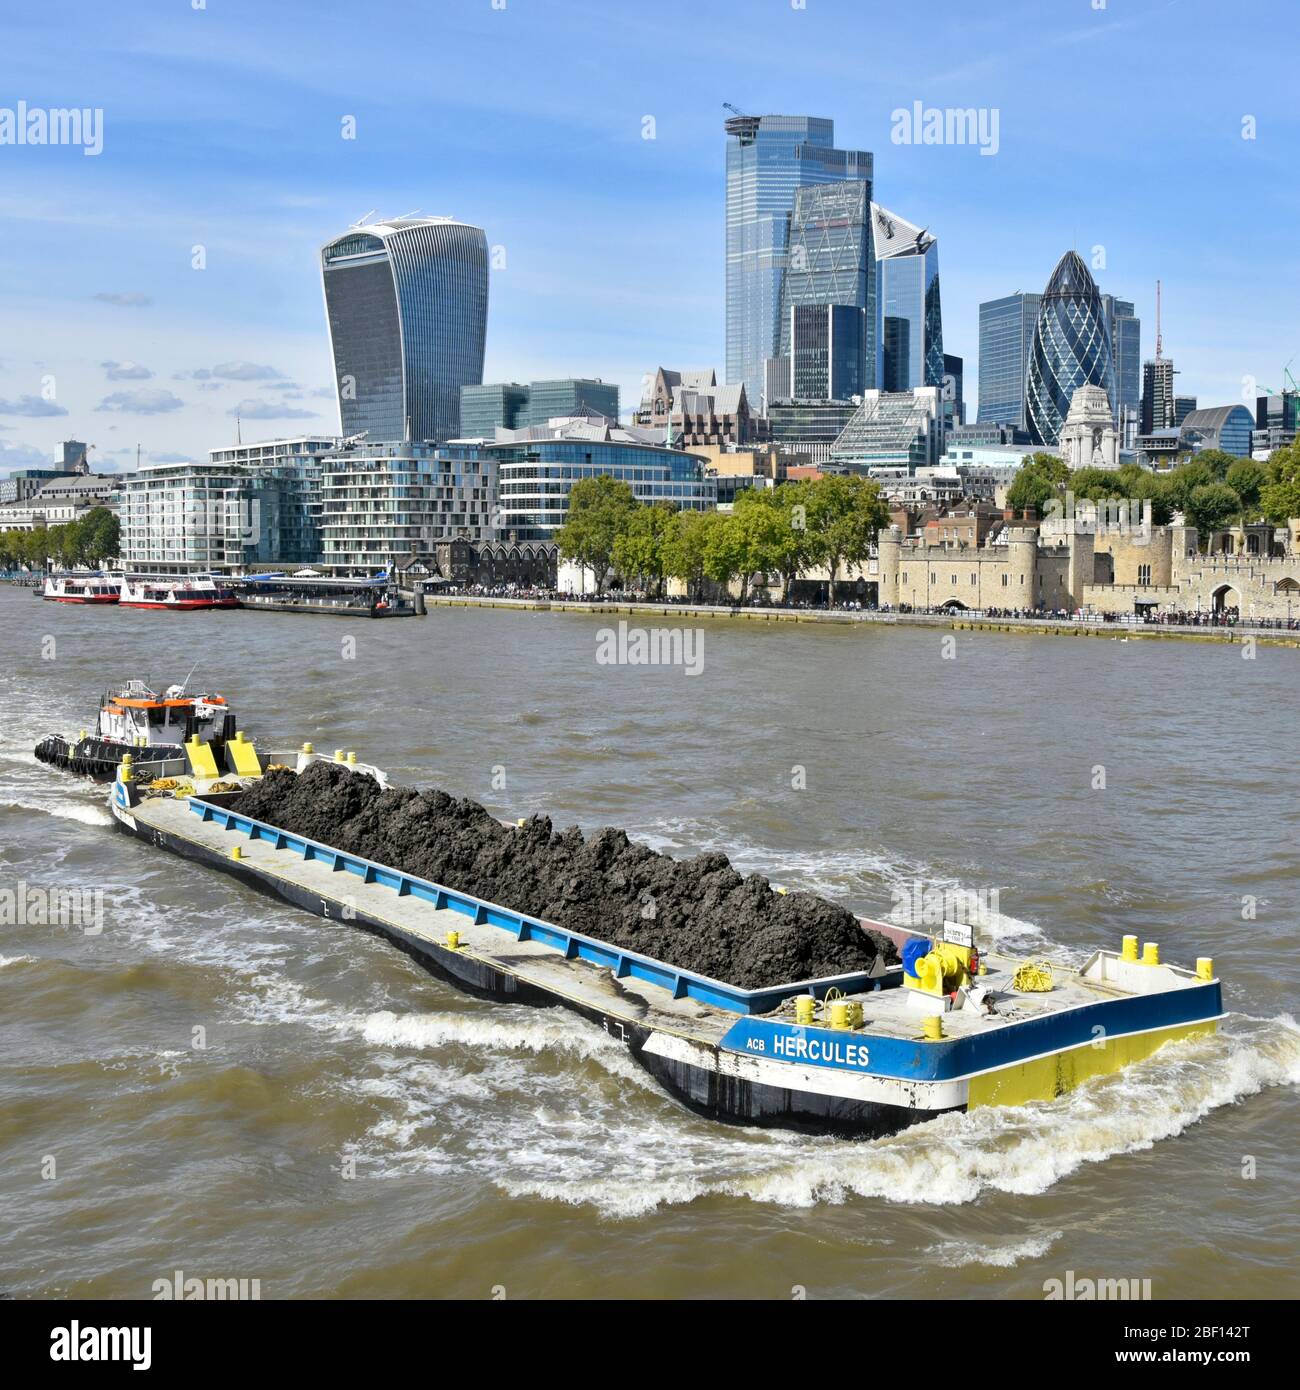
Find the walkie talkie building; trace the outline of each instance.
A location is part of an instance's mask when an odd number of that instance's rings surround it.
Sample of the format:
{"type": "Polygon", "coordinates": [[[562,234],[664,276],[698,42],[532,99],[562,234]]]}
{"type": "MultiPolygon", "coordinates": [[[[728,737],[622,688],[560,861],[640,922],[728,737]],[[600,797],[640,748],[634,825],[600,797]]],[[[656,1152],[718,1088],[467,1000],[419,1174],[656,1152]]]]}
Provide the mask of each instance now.
{"type": "Polygon", "coordinates": [[[488,252],[485,231],[447,218],[397,219],[354,227],[321,248],[322,276],[343,435],[366,433],[369,441],[444,441],[459,436],[460,387],[482,382],[488,294],[488,252]]]}
{"type": "Polygon", "coordinates": [[[1106,390],[1113,416],[1117,397],[1113,354],[1102,297],[1085,263],[1073,250],[1059,260],[1041,299],[1026,375],[1026,415],[1032,442],[1053,447],[1057,444],[1075,391],[1084,384],[1098,386],[1106,390]]]}

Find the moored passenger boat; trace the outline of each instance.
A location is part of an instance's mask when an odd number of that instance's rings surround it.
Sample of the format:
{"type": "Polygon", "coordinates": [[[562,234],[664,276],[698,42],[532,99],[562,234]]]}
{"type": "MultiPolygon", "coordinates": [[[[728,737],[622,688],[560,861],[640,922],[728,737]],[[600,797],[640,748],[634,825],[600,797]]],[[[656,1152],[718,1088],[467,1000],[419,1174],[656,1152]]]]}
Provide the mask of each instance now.
{"type": "Polygon", "coordinates": [[[102,574],[79,575],[63,574],[53,574],[46,578],[42,592],[42,599],[69,604],[117,604],[121,595],[121,581],[116,578],[102,574]]]}
{"type": "Polygon", "coordinates": [[[152,576],[127,576],[122,579],[120,591],[120,606],[124,608],[163,609],[177,611],[240,607],[239,599],[231,587],[215,580],[211,575],[180,577],[152,576]]]}

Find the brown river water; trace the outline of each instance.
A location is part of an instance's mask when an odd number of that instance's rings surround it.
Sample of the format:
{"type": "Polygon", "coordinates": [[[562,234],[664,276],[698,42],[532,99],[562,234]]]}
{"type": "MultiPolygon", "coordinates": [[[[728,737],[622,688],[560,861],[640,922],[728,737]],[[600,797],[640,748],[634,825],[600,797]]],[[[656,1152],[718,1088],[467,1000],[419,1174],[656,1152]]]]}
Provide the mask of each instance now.
{"type": "Polygon", "coordinates": [[[599,664],[601,616],[464,609],[390,622],[241,612],[177,614],[61,607],[0,585],[0,885],[102,892],[102,930],[0,925],[0,1294],[151,1298],[156,1279],[256,1278],[262,1297],[1042,1297],[1051,1278],[1150,1278],[1153,1297],[1297,1297],[1300,1230],[1298,739],[1300,651],[1191,643],[959,633],[949,660],[936,630],[705,622],[699,669],[599,664]],[[874,1144],[726,1127],[693,1116],[663,1094],[607,1036],[565,1011],[487,1004],[455,992],[378,938],[297,911],[113,831],[101,790],[36,763],[30,750],[41,734],[87,726],[108,681],[178,682],[197,661],[194,684],[225,693],[260,745],[355,749],[401,782],[440,786],[512,816],[544,811],[560,824],[612,825],[673,854],[723,849],[740,866],[882,916],[913,886],[989,894],[984,935],[1006,950],[1073,961],[1131,931],[1180,965],[1213,956],[1231,1015],[1217,1038],[1167,1047],[1149,1062],[1051,1103],[947,1117],[874,1144]]]}

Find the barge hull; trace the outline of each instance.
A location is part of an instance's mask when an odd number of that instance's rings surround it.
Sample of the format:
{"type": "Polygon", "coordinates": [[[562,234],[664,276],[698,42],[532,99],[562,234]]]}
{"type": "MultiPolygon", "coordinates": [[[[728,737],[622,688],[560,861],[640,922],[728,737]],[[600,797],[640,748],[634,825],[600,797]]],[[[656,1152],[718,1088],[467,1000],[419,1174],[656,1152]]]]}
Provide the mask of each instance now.
{"type": "MultiPolygon", "coordinates": [[[[752,1058],[738,1058],[688,1028],[688,1020],[665,1015],[647,1003],[639,991],[604,971],[584,971],[577,992],[533,983],[504,962],[498,965],[465,948],[453,949],[430,934],[417,933],[364,905],[365,887],[348,874],[347,897],[297,879],[176,831],[151,825],[114,801],[112,808],[116,827],[150,845],[233,877],[259,891],[302,910],[377,935],[404,952],[434,976],[483,1000],[569,1009],[619,1041],[661,1087],[691,1111],[713,1121],[866,1139],[883,1137],[951,1111],[965,1111],[965,1102],[929,1108],[768,1083],[750,1074],[763,1066],[752,1058]]],[[[428,910],[429,923],[464,932],[466,919],[455,912],[428,910]]],[[[238,837],[245,856],[252,850],[242,836],[238,837]]],[[[799,1068],[781,1067],[781,1073],[802,1074],[799,1068]]],[[[726,1025],[715,1027],[720,1042],[726,1025]]]]}

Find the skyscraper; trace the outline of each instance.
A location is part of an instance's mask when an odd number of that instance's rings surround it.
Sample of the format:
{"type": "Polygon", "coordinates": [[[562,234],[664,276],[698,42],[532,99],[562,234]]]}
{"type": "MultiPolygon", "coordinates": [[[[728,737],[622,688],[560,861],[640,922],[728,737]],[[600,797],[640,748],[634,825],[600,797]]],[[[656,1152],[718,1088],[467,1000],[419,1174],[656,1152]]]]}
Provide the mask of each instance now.
{"type": "Polygon", "coordinates": [[[924,386],[942,387],[944,373],[942,327],[937,241],[931,233],[874,203],[871,207],[872,240],[877,270],[877,333],[882,346],[878,378],[881,390],[902,391],[924,386]]]}
{"type": "Polygon", "coordinates": [[[1141,322],[1135,315],[1133,303],[1104,293],[1102,300],[1106,315],[1111,340],[1115,372],[1117,417],[1121,423],[1131,420],[1136,424],[1140,414],[1141,394],[1141,322]]]}
{"type": "Polygon", "coordinates": [[[1173,379],[1175,373],[1174,362],[1170,359],[1162,357],[1144,362],[1142,369],[1141,432],[1146,435],[1156,430],[1174,427],[1177,422],[1173,379]]]}
{"type": "Polygon", "coordinates": [[[356,226],[325,244],[321,252],[322,276],[343,435],[366,433],[369,441],[443,441],[459,435],[460,387],[482,381],[488,293],[487,238],[481,229],[446,218],[418,218],[356,226]]]}
{"type": "Polygon", "coordinates": [[[1075,391],[1085,384],[1104,388],[1114,413],[1116,393],[1113,356],[1106,317],[1098,288],[1084,262],[1073,250],[1059,260],[1043,294],[1031,349],[1026,380],[1028,425],[1034,444],[1056,446],[1075,391]]]}
{"type": "Polygon", "coordinates": [[[1028,428],[1025,406],[1025,380],[1041,299],[1039,293],[1018,293],[982,303],[979,310],[979,402],[977,419],[979,423],[1006,423],[1021,428],[1028,428]]]}
{"type": "Polygon", "coordinates": [[[764,389],[764,362],[779,355],[781,295],[796,190],[806,185],[854,180],[871,181],[873,162],[870,152],[834,149],[834,122],[821,118],[773,115],[753,116],[736,115],[724,123],[727,136],[726,165],[726,379],[731,384],[744,384],[750,400],[759,401],[764,389]]]}
{"type": "MultiPolygon", "coordinates": [[[[851,387],[855,394],[874,384],[877,370],[876,357],[875,263],[871,244],[870,183],[862,180],[807,186],[796,191],[789,238],[787,266],[782,289],[779,352],[785,358],[791,349],[793,312],[805,306],[845,306],[858,310],[863,323],[859,332],[861,364],[856,370],[844,363],[840,364],[858,384],[851,387]]],[[[842,340],[849,315],[831,315],[840,324],[842,340]]],[[[796,381],[795,395],[801,394],[796,381]]]]}

